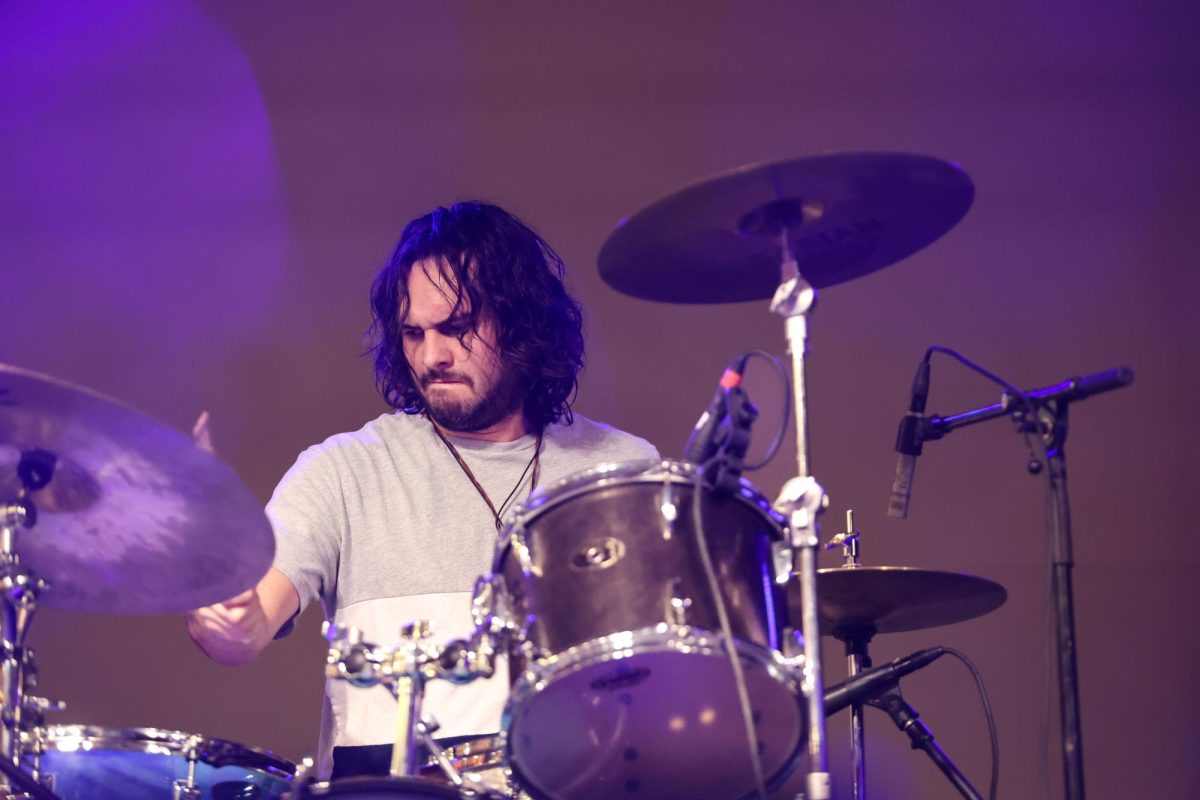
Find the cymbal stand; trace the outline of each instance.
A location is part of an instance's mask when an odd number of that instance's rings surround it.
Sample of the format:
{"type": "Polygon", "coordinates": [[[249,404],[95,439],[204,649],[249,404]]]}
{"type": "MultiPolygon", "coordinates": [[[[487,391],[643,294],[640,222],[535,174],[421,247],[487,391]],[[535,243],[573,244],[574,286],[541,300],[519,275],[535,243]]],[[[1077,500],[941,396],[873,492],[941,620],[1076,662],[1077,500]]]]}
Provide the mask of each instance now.
{"type": "Polygon", "coordinates": [[[35,800],[56,800],[56,796],[20,767],[21,753],[21,731],[26,725],[26,710],[33,711],[33,724],[40,724],[39,702],[51,710],[52,703],[26,697],[25,688],[34,675],[32,652],[25,648],[25,639],[33,616],[36,610],[38,593],[46,588],[46,584],[33,576],[23,568],[16,550],[16,541],[20,527],[32,527],[38,513],[23,491],[18,502],[0,505],[0,589],[3,593],[3,616],[0,623],[0,712],[2,719],[0,726],[0,798],[11,796],[14,789],[35,800]]]}
{"type": "Polygon", "coordinates": [[[809,470],[809,445],[807,419],[805,358],[807,354],[808,320],[817,300],[817,290],[801,276],[790,244],[788,220],[780,218],[777,227],[781,244],[781,281],[770,306],[772,312],[785,318],[785,328],[792,365],[792,390],[797,443],[797,474],[784,485],[774,507],[788,518],[795,572],[798,576],[801,595],[801,630],[803,638],[804,666],[801,684],[807,701],[809,773],[806,778],[806,800],[828,800],[832,795],[825,730],[820,630],[816,590],[819,537],[818,515],[828,506],[828,498],[809,470]]]}
{"type": "MultiPolygon", "coordinates": [[[[852,678],[872,667],[868,651],[868,643],[877,631],[875,625],[865,624],[856,625],[844,624],[836,627],[833,632],[834,637],[844,642],[848,664],[848,677],[852,678]]],[[[863,703],[851,703],[852,798],[862,800],[866,797],[865,735],[863,703]]],[[[842,569],[854,569],[859,567],[860,532],[854,528],[853,510],[846,510],[846,531],[838,534],[826,545],[826,550],[842,546],[844,561],[842,569]]]]}
{"type": "MultiPolygon", "coordinates": [[[[869,705],[881,709],[890,715],[899,729],[911,738],[913,749],[923,749],[963,796],[971,800],[982,800],[981,796],[936,742],[930,730],[918,719],[919,714],[902,698],[897,678],[876,695],[851,703],[851,745],[854,800],[863,800],[866,796],[866,770],[864,706],[869,705]]],[[[844,643],[850,680],[873,667],[867,646],[878,630],[876,626],[869,622],[848,622],[835,625],[831,635],[844,643]]],[[[854,528],[853,511],[848,510],[846,516],[846,531],[838,534],[826,545],[826,550],[842,546],[844,562],[841,569],[855,569],[860,567],[860,532],[854,528]]]]}

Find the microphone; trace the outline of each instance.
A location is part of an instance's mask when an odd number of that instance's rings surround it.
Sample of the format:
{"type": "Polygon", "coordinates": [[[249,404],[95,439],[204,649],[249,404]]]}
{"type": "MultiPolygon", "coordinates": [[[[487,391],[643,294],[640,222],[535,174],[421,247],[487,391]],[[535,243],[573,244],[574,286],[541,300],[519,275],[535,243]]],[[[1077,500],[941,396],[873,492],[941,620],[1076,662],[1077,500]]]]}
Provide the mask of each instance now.
{"type": "Polygon", "coordinates": [[[907,518],[917,455],[922,454],[924,413],[930,384],[930,362],[928,355],[919,363],[913,382],[909,410],[898,426],[896,449],[899,454],[895,476],[888,502],[887,516],[903,519],[907,518]]]}
{"type": "Polygon", "coordinates": [[[1132,383],[1134,379],[1133,370],[1127,367],[1118,367],[1100,372],[1074,377],[1059,384],[1030,392],[1029,396],[1041,399],[1053,399],[1065,401],[1081,400],[1099,393],[1123,387],[1132,383]]]}
{"type": "Polygon", "coordinates": [[[731,392],[740,386],[749,354],[741,354],[733,359],[725,369],[711,403],[698,420],[686,444],[683,459],[699,465],[711,459],[717,449],[716,435],[721,424],[729,413],[729,397],[731,392]]]}
{"type": "Polygon", "coordinates": [[[894,660],[880,667],[865,671],[827,690],[824,694],[824,709],[827,717],[850,705],[868,700],[890,688],[903,677],[922,668],[946,653],[946,649],[942,647],[935,647],[916,652],[908,656],[894,660]]]}

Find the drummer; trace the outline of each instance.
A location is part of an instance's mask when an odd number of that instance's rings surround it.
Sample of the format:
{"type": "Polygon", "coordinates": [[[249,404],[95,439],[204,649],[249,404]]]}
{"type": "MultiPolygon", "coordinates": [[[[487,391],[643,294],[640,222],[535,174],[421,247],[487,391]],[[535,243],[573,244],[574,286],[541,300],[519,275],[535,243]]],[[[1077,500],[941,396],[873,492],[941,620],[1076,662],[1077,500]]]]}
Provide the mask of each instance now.
{"type": "MultiPolygon", "coordinates": [[[[502,520],[535,489],[601,463],[659,458],[649,442],[571,412],[584,355],[581,308],[564,287],[564,263],[540,237],[514,216],[493,204],[465,202],[430,212],[406,225],[393,256],[376,277],[371,292],[376,384],[393,411],[305,450],[279,483],[266,509],[278,543],[274,564],[253,590],[187,615],[188,634],[211,659],[229,666],[247,664],[273,639],[288,635],[305,606],[319,598],[328,620],[362,629],[365,641],[393,643],[402,622],[435,619],[439,641],[470,634],[469,594],[476,577],[488,572],[502,520]]],[[[387,773],[395,731],[395,704],[385,687],[355,688],[344,681],[328,680],[322,716],[318,773],[321,778],[387,773]]],[[[492,679],[458,686],[439,681],[429,683],[425,708],[441,724],[439,739],[497,732],[509,681],[502,668],[492,679]]]]}

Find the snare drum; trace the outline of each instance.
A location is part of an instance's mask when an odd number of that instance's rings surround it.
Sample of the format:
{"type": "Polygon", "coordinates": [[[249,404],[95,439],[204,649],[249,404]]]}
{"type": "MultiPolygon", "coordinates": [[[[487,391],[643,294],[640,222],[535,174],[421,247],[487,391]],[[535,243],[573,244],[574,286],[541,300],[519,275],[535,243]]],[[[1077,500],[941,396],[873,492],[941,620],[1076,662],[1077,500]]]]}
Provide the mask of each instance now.
{"type": "Polygon", "coordinates": [[[200,800],[227,800],[234,797],[273,800],[284,796],[295,773],[295,765],[273,754],[231,742],[165,730],[141,728],[109,728],[89,726],[49,726],[27,740],[25,762],[37,764],[50,789],[63,800],[95,800],[107,797],[119,797],[123,800],[171,800],[175,786],[197,789],[200,800]]]}
{"type": "MultiPolygon", "coordinates": [[[[503,736],[480,736],[443,748],[443,755],[462,777],[465,783],[490,790],[498,796],[512,800],[530,800],[514,784],[508,764],[505,758],[503,736]]],[[[450,785],[450,781],[435,758],[430,756],[429,761],[417,771],[420,778],[450,785]]]]}
{"type": "MultiPolygon", "coordinates": [[[[733,800],[754,791],[754,774],[737,690],[692,521],[697,479],[691,465],[670,461],[647,467],[645,462],[603,466],[574,476],[531,499],[502,532],[488,582],[498,615],[515,633],[512,653],[514,683],[504,720],[506,754],[518,782],[535,797],[556,800],[627,797],[733,800]]],[[[748,482],[742,481],[739,492],[720,496],[703,487],[700,492],[702,527],[744,675],[762,770],[769,786],[782,782],[798,760],[804,739],[805,706],[795,673],[778,652],[785,606],[775,567],[775,555],[784,555],[783,520],[748,482]]]]}

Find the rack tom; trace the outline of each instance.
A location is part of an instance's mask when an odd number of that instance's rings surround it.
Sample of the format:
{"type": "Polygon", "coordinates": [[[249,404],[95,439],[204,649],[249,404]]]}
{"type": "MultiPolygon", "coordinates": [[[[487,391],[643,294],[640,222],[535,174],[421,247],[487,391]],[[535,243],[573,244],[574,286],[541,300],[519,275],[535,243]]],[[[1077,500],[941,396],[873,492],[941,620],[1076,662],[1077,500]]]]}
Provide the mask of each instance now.
{"type": "Polygon", "coordinates": [[[519,510],[498,541],[491,576],[483,581],[493,599],[493,613],[512,631],[513,688],[504,718],[505,751],[518,782],[534,797],[555,800],[610,797],[740,798],[756,786],[741,705],[694,522],[693,503],[698,503],[702,530],[742,671],[762,771],[769,784],[780,783],[793,768],[804,739],[804,704],[794,672],[778,653],[786,609],[780,583],[787,578],[784,521],[746,480],[736,493],[719,495],[699,484],[690,464],[667,461],[608,465],[580,473],[539,494],[519,510]]]}

